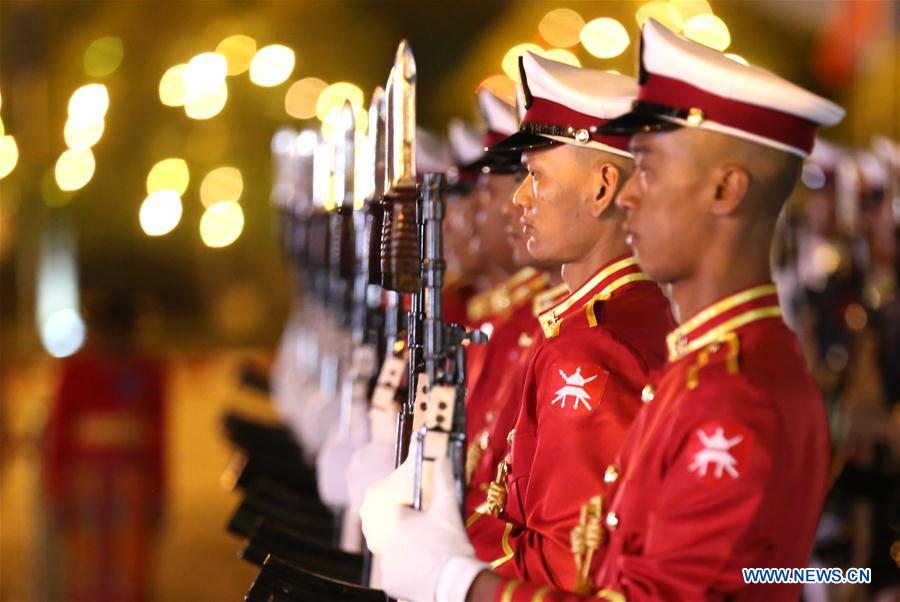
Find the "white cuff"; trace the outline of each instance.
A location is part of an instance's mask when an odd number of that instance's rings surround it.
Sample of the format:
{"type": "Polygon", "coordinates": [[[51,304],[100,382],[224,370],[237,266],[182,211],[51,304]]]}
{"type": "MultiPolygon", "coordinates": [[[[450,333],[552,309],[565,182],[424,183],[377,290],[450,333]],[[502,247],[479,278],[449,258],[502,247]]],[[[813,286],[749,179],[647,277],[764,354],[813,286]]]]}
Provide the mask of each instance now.
{"type": "Polygon", "coordinates": [[[436,602],[464,602],[469,589],[476,576],[483,570],[489,568],[488,564],[471,557],[453,556],[446,563],[440,574],[435,592],[436,602]]]}

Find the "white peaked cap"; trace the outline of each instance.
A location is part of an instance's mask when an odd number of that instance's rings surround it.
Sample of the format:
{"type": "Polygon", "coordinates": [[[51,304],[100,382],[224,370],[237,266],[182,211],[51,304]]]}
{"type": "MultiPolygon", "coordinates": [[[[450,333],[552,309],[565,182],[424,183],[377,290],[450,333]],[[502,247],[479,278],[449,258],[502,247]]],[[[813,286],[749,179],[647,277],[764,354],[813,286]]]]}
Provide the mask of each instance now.
{"type": "Polygon", "coordinates": [[[509,136],[518,130],[518,121],[515,106],[511,105],[497,96],[487,88],[482,87],[477,94],[477,100],[479,108],[487,128],[489,132],[504,136],[509,136]]]}
{"type": "Polygon", "coordinates": [[[483,136],[477,129],[469,125],[459,118],[450,119],[448,126],[448,137],[453,154],[457,165],[466,165],[481,159],[484,153],[483,136]]]}
{"type": "Polygon", "coordinates": [[[630,114],[603,127],[603,131],[614,133],[636,133],[681,126],[699,127],[746,139],[790,153],[805,156],[812,152],[817,126],[832,126],[840,121],[845,113],[841,107],[762,68],[733,61],[721,52],[681,37],[654,20],[649,18],[643,26],[640,53],[640,88],[637,101],[630,114]]]}
{"type": "Polygon", "coordinates": [[[535,148],[555,143],[566,143],[593,148],[629,157],[627,136],[601,134],[599,127],[607,121],[629,112],[637,91],[637,81],[619,74],[573,66],[527,52],[521,57],[520,66],[525,109],[518,132],[491,148],[497,151],[535,148]]]}

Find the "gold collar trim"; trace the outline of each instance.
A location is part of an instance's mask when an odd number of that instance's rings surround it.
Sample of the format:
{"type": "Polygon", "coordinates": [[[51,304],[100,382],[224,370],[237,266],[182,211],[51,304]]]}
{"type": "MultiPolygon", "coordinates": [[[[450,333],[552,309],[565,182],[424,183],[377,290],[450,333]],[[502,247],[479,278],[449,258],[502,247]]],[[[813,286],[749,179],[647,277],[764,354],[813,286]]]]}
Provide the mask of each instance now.
{"type": "MultiPolygon", "coordinates": [[[[553,307],[538,316],[543,332],[548,339],[557,335],[564,313],[581,301],[597,287],[601,282],[620,270],[637,265],[637,259],[633,256],[629,256],[602,269],[579,288],[553,307]]],[[[608,286],[595,294],[600,296],[610,287],[608,286]]]]}
{"type": "Polygon", "coordinates": [[[669,361],[675,361],[712,343],[723,340],[727,335],[750,323],[761,319],[781,316],[782,312],[779,305],[758,308],[739,314],[717,326],[692,341],[680,344],[679,342],[687,340],[682,338],[673,343],[668,339],[669,351],[669,361]]]}

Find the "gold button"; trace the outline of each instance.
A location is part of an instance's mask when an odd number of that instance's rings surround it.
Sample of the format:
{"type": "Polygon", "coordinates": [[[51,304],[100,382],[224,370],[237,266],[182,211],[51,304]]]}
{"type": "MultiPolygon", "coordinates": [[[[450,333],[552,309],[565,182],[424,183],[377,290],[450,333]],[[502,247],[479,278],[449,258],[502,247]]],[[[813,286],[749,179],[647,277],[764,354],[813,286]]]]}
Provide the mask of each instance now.
{"type": "Polygon", "coordinates": [[[641,399],[643,403],[648,403],[654,400],[655,396],[655,388],[651,385],[647,384],[642,390],[641,395],[641,399]]]}
{"type": "Polygon", "coordinates": [[[609,465],[606,470],[604,476],[604,483],[608,484],[612,484],[618,479],[619,475],[617,468],[613,465],[609,465]]]}
{"type": "Polygon", "coordinates": [[[507,444],[512,445],[514,437],[515,429],[512,429],[508,434],[507,439],[507,444]]]}
{"type": "Polygon", "coordinates": [[[714,354],[718,352],[720,350],[721,346],[720,344],[716,342],[717,343],[712,343],[708,348],[709,352],[714,354]]]}
{"type": "Polygon", "coordinates": [[[610,511],[606,518],[606,523],[609,529],[614,531],[617,527],[619,523],[619,519],[616,513],[610,511]]]}
{"type": "Polygon", "coordinates": [[[590,139],[590,135],[587,129],[580,129],[575,132],[575,140],[580,143],[583,144],[587,143],[590,139]]]}
{"type": "Polygon", "coordinates": [[[519,337],[518,342],[519,347],[525,348],[530,346],[533,342],[533,336],[532,338],[528,332],[522,332],[519,337]]]}
{"type": "Polygon", "coordinates": [[[703,121],[705,117],[703,111],[700,109],[695,107],[690,109],[688,113],[687,120],[688,124],[695,127],[699,125],[703,121]]]}

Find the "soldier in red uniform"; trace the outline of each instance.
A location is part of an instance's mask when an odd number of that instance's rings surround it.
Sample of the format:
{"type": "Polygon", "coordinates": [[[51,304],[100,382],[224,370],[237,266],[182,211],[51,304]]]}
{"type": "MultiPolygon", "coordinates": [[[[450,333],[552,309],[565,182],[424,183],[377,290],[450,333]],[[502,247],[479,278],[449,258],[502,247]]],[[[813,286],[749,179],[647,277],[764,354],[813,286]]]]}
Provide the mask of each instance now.
{"type": "MultiPolygon", "coordinates": [[[[669,361],[644,390],[645,409],[629,433],[618,460],[604,471],[607,489],[588,504],[571,538],[580,550],[579,571],[586,576],[578,595],[481,571],[467,591],[467,600],[576,600],[586,596],[606,600],[797,600],[801,584],[746,585],[741,568],[805,567],[825,493],[829,460],[828,430],[821,398],[806,368],[798,342],[781,319],[775,286],[770,282],[769,251],[777,215],[796,182],[803,157],[811,150],[817,125],[833,125],[844,116],[841,108],[761,69],[739,65],[718,52],[679,38],[652,20],[643,26],[641,88],[633,112],[599,130],[632,134],[637,169],[617,202],[630,214],[626,223],[631,245],[650,275],[671,285],[672,296],[685,320],[668,336],[669,361]]],[[[452,517],[455,507],[446,503],[446,466],[439,467],[439,487],[428,513],[402,513],[383,558],[386,589],[399,594],[411,588],[399,569],[405,560],[418,575],[435,575],[438,592],[458,591],[475,561],[452,517]],[[410,528],[417,533],[415,547],[405,534],[410,528]]],[[[548,498],[561,492],[544,491],[548,498]]]]}
{"type": "Polygon", "coordinates": [[[92,335],[85,349],[63,363],[61,384],[49,416],[45,446],[45,475],[48,500],[61,529],[66,566],[67,600],[96,602],[136,602],[146,599],[149,552],[164,496],[164,397],[162,368],[154,361],[134,354],[128,344],[134,316],[128,302],[113,300],[90,323],[92,335]]]}
{"type": "Polygon", "coordinates": [[[578,68],[528,54],[523,58],[523,81],[527,110],[521,131],[499,146],[511,150],[524,149],[523,162],[530,172],[516,193],[529,252],[539,261],[560,263],[569,294],[539,316],[541,338],[528,364],[510,452],[501,462],[484,511],[469,518],[469,532],[479,556],[504,573],[574,587],[576,575],[569,533],[578,523],[581,506],[602,486],[602,469],[613,460],[626,431],[641,405],[640,392],[650,369],[661,366],[665,358],[664,334],[674,326],[667,301],[658,287],[641,272],[626,245],[621,227],[624,214],[613,202],[632,167],[626,137],[595,135],[588,126],[626,112],[637,88],[633,78],[578,68]],[[541,491],[566,490],[566,494],[550,499],[541,491]]]}

